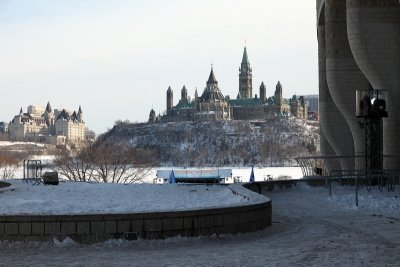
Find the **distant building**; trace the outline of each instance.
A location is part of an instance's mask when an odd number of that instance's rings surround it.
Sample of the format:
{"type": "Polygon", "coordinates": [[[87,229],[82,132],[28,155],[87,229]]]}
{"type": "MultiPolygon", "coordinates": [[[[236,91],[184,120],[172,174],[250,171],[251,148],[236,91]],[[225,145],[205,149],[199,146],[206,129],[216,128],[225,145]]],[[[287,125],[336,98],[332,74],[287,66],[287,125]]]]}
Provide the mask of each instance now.
{"type": "Polygon", "coordinates": [[[93,136],[94,133],[88,133],[83,117],[83,113],[80,106],[77,113],[75,110],[72,114],[64,109],[60,110],[53,110],[49,102],[47,105],[45,109],[38,106],[29,105],[27,113],[24,113],[21,107],[19,114],[14,117],[9,126],[9,136],[11,140],[18,140],[31,139],[33,140],[54,143],[77,142],[87,140],[88,136],[93,136]]]}
{"type": "Polygon", "coordinates": [[[319,95],[315,94],[317,95],[305,95],[304,97],[304,101],[307,103],[308,107],[308,111],[311,112],[318,112],[319,110],[319,104],[318,106],[319,100],[319,95]]]}
{"type": "Polygon", "coordinates": [[[307,103],[308,107],[308,119],[311,120],[319,121],[319,95],[305,95],[304,97],[304,101],[307,103]]]}
{"type": "Polygon", "coordinates": [[[0,122],[0,133],[4,134],[7,133],[8,133],[8,123],[6,122],[0,122]]]}
{"type": "Polygon", "coordinates": [[[295,95],[290,99],[283,98],[283,89],[281,83],[278,81],[274,95],[267,99],[267,89],[263,81],[259,88],[259,98],[256,93],[253,98],[252,72],[252,68],[249,61],[246,47],[245,46],[239,73],[239,91],[236,99],[232,99],[228,96],[224,96],[219,87],[212,67],[205,89],[200,97],[196,88],[194,100],[190,101],[187,89],[184,85],[181,91],[181,98],[176,106],[173,105],[173,90],[169,87],[166,94],[167,110],[165,116],[156,116],[154,109],[151,110],[149,116],[149,123],[179,121],[202,121],[225,120],[262,120],[272,116],[288,115],[292,115],[298,118],[307,119],[308,115],[308,106],[304,98],[295,95]]]}
{"type": "MultiPolygon", "coordinates": [[[[202,95],[199,97],[195,97],[194,106],[192,110],[194,111],[194,120],[199,121],[208,121],[227,120],[231,119],[231,112],[228,101],[224,97],[219,88],[218,83],[215,77],[213,69],[211,67],[211,71],[205,88],[202,95]]],[[[190,105],[186,104],[187,108],[190,105]]]]}
{"type": "Polygon", "coordinates": [[[42,106],[30,105],[27,108],[27,113],[31,114],[32,116],[39,117],[45,112],[45,110],[42,106]]]}
{"type": "Polygon", "coordinates": [[[94,131],[89,129],[88,127],[85,127],[85,140],[88,141],[95,141],[96,137],[96,135],[94,131]]]}

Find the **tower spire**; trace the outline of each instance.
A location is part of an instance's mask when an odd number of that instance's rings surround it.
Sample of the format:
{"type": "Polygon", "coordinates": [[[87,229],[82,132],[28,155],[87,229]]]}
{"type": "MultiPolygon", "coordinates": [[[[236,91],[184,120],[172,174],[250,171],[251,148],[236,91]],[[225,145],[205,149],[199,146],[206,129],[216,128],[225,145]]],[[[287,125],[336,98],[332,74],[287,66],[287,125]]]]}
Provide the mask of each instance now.
{"type": "Polygon", "coordinates": [[[216,84],[218,83],[215,77],[213,70],[213,65],[211,65],[211,70],[208,81],[207,80],[207,84],[216,84]]]}
{"type": "Polygon", "coordinates": [[[239,69],[239,93],[241,98],[251,98],[253,97],[252,92],[252,69],[249,62],[246,45],[244,48],[242,59],[241,66],[239,69]]]}
{"type": "Polygon", "coordinates": [[[52,111],[52,108],[49,101],[48,102],[46,108],[46,112],[49,113],[53,112],[52,111]]]}
{"type": "Polygon", "coordinates": [[[246,65],[250,65],[248,58],[248,56],[246,47],[245,45],[242,59],[242,68],[244,65],[248,66],[246,65]]]}

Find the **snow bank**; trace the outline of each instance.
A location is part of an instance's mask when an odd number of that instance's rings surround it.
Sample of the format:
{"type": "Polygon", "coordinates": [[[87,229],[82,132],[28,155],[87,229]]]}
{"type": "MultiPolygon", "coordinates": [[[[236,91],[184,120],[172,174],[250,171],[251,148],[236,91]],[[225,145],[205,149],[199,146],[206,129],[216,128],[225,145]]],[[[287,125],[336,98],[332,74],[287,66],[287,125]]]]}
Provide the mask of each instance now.
{"type": "Polygon", "coordinates": [[[148,184],[106,184],[75,182],[62,182],[57,186],[46,186],[42,184],[34,186],[21,180],[12,180],[11,182],[16,191],[5,191],[1,196],[0,215],[8,215],[29,214],[38,215],[49,214],[56,215],[63,214],[124,213],[132,213],[179,210],[210,208],[228,206],[243,203],[247,201],[244,197],[234,194],[227,186],[218,186],[171,184],[158,185],[148,184]]]}

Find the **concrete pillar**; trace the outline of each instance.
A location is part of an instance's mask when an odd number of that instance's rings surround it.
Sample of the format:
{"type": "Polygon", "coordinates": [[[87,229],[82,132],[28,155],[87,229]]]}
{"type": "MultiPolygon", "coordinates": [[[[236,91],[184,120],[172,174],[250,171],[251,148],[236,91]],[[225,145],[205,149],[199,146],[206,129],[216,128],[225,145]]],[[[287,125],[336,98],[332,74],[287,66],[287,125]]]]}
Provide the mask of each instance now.
{"type": "MultiPolygon", "coordinates": [[[[359,119],[356,118],[356,90],[369,90],[369,83],[357,65],[351,52],[347,36],[346,11],[346,0],[327,0],[325,5],[326,45],[326,74],[329,91],[334,102],[346,121],[352,134],[344,137],[341,141],[345,138],[351,138],[354,143],[354,155],[365,155],[365,146],[364,129],[360,127],[359,119]]],[[[358,169],[363,167],[362,161],[356,168],[358,169]]]]}
{"type": "Polygon", "coordinates": [[[354,154],[354,147],[352,138],[345,138],[351,136],[350,130],[344,118],[336,106],[330,94],[328,87],[326,76],[325,40],[325,25],[318,25],[318,37],[319,59],[319,101],[320,123],[321,131],[329,145],[324,144],[324,138],[321,138],[321,155],[324,156],[331,155],[331,151],[329,148],[333,149],[336,155],[350,155],[354,154]]]}
{"type": "Polygon", "coordinates": [[[324,133],[322,128],[320,128],[320,154],[323,156],[336,156],[336,154],[335,152],[329,143],[324,133]]]}
{"type": "Polygon", "coordinates": [[[397,140],[400,132],[400,5],[399,1],[395,0],[363,1],[357,0],[347,0],[347,24],[348,36],[351,50],[358,65],[375,89],[382,89],[387,90],[387,109],[389,117],[384,120],[384,145],[383,149],[385,155],[400,155],[400,142],[397,140]]]}

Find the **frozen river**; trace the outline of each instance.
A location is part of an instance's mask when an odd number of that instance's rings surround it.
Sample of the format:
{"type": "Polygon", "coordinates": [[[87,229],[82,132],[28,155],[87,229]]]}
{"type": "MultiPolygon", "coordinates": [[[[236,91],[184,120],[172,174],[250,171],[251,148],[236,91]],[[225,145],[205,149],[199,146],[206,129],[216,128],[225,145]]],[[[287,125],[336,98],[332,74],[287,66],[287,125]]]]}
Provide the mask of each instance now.
{"type": "Polygon", "coordinates": [[[349,266],[398,266],[400,259],[400,205],[399,188],[394,192],[360,191],[360,207],[354,207],[354,194],[351,188],[334,187],[333,197],[329,197],[325,189],[312,188],[299,184],[295,189],[268,193],[273,203],[273,226],[257,233],[229,236],[194,238],[178,238],[156,241],[141,240],[137,241],[120,241],[116,240],[94,245],[80,245],[69,241],[59,242],[38,243],[0,242],[0,265],[5,266],[286,266],[290,265],[307,266],[330,266],[334,265],[349,266]]]}

